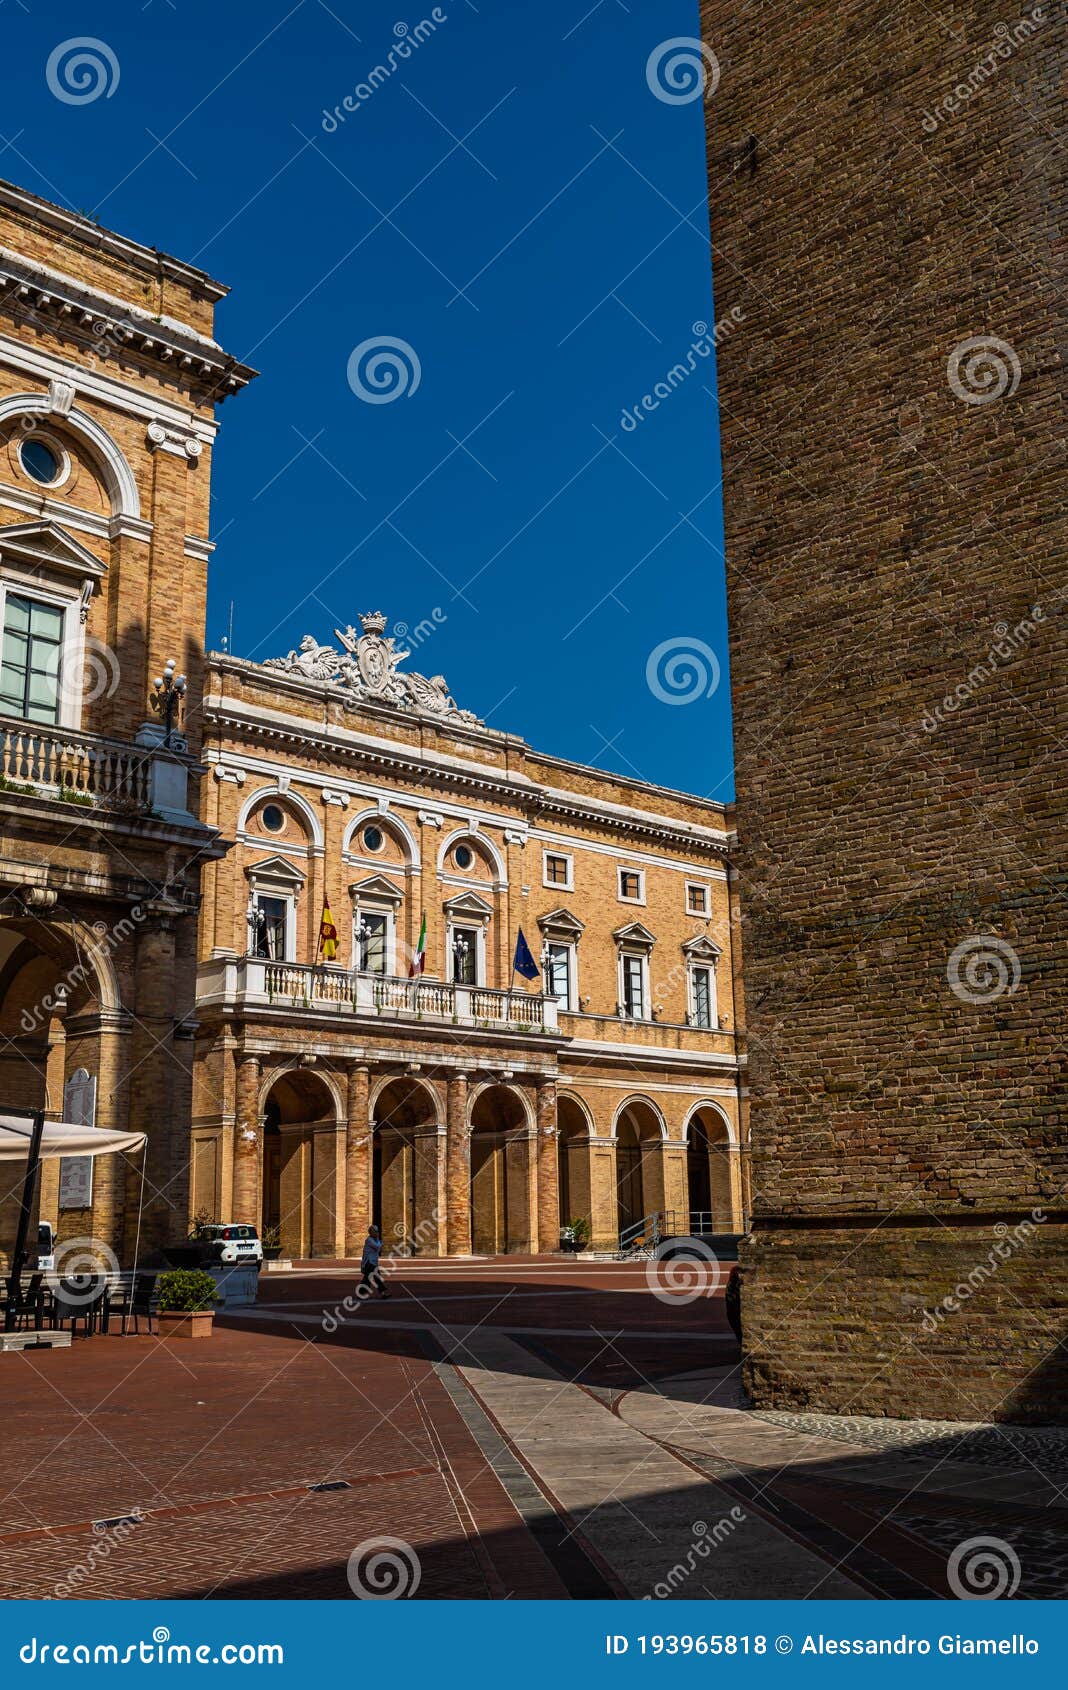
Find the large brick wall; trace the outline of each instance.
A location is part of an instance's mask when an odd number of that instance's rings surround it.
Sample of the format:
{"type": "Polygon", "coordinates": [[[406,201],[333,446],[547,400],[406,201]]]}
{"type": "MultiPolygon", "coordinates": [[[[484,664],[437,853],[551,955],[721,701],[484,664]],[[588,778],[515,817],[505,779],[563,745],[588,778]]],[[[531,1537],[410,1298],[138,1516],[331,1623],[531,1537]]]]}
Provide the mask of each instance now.
{"type": "Polygon", "coordinates": [[[1066,721],[1063,298],[1065,15],[1056,2],[1010,19],[995,5],[932,9],[920,3],[740,8],[704,0],[702,29],[722,72],[706,107],[716,315],[740,307],[745,325],[718,350],[751,1074],[755,1231],[744,1266],[748,1382],[760,1403],[961,1417],[1064,1414],[1068,1250],[1065,1111],[1066,721]],[[977,1280],[928,1330],[923,1316],[975,1272],[977,1280]],[[1036,1210],[1026,1245],[997,1253],[1036,1210]]]}

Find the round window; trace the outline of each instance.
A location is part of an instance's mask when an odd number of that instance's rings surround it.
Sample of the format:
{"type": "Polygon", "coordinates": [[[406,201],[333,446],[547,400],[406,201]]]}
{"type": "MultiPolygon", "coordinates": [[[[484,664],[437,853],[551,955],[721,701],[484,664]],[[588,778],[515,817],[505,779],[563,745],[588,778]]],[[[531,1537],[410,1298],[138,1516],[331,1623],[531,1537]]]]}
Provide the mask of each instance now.
{"type": "Polygon", "coordinates": [[[267,804],[263,809],[261,817],[264,828],[271,832],[278,833],[284,829],[285,823],[285,815],[281,807],[275,804],[267,804]]]}
{"type": "Polygon", "coordinates": [[[455,851],[455,860],[458,867],[462,870],[469,870],[474,862],[474,854],[471,848],[464,844],[460,844],[455,851]]]}
{"type": "Polygon", "coordinates": [[[379,827],[371,825],[364,829],[362,837],[365,848],[371,852],[378,852],[382,849],[384,842],[384,835],[379,827]]]}
{"type": "Polygon", "coordinates": [[[60,458],[56,451],[44,440],[36,437],[30,437],[23,441],[19,448],[19,458],[24,471],[37,483],[46,486],[54,484],[60,477],[62,466],[60,458]]]}

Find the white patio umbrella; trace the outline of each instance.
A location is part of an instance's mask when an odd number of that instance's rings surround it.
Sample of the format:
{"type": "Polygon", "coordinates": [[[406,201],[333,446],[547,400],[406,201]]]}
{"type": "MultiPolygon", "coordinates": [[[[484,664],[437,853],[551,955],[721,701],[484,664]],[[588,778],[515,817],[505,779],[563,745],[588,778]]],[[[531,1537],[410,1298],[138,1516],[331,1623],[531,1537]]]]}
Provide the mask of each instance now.
{"type": "MultiPolygon", "coordinates": [[[[16,1285],[26,1260],[28,1233],[34,1190],[42,1159],[66,1156],[87,1156],[146,1149],[147,1135],[143,1133],[127,1133],[64,1122],[45,1121],[44,1111],[0,1110],[0,1161],[26,1161],[16,1242],[12,1255],[10,1273],[16,1285]]],[[[139,1200],[136,1258],[139,1248],[141,1204],[139,1200]]],[[[144,1166],[142,1162],[142,1200],[144,1181],[144,1166]]]]}

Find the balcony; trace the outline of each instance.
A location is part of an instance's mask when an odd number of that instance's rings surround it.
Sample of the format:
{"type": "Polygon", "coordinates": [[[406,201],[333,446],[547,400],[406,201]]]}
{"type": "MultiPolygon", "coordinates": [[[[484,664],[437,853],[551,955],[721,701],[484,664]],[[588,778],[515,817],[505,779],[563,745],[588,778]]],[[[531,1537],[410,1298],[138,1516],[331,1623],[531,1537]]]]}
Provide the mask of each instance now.
{"type": "Polygon", "coordinates": [[[408,979],[331,967],[223,956],[202,963],[198,973],[198,1005],[202,1011],[214,1007],[240,1009],[241,1013],[295,1011],[338,1018],[351,1016],[495,1030],[526,1034],[558,1034],[559,1021],[557,1000],[534,993],[455,985],[427,978],[408,979]]]}
{"type": "Polygon", "coordinates": [[[124,810],[144,811],[150,807],[152,794],[152,754],[147,748],[63,728],[28,724],[11,719],[0,719],[0,780],[4,789],[22,791],[28,796],[124,810]]]}

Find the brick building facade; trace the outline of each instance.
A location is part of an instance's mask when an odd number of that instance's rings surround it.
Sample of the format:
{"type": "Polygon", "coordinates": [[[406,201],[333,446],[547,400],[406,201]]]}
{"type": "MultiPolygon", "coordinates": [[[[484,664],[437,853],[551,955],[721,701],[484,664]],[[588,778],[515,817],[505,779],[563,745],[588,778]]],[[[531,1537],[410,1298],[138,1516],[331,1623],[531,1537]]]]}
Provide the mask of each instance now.
{"type": "MultiPolygon", "coordinates": [[[[555,1251],[567,1220],[589,1219],[595,1248],[616,1248],[621,1230],[660,1210],[677,1229],[739,1231],[745,1212],[742,997],[729,865],[733,821],[723,807],[537,753],[518,737],[489,729],[451,701],[443,680],[414,673],[379,614],[367,614],[325,646],[309,636],[287,659],[263,665],[210,654],[204,707],[205,823],[237,844],[204,870],[194,1111],[194,1208],[278,1228],[286,1255],[333,1257],[359,1252],[369,1219],[378,1219],[389,1247],[431,1254],[555,1251]],[[542,969],[539,980],[511,979],[519,928],[542,969]],[[325,962],[319,944],[324,903],[338,932],[338,954],[325,962]],[[425,968],[411,976],[425,916],[425,968]]],[[[433,640],[431,619],[415,635],[433,640]]]]}
{"type": "Polygon", "coordinates": [[[1063,1416],[1068,1393],[1063,1344],[1068,1285],[1064,1027],[1068,988],[1065,936],[1066,755],[1064,294],[1055,279],[1063,242],[1066,39],[1062,6],[1036,7],[1008,25],[995,7],[967,7],[948,18],[923,6],[749,9],[703,0],[703,31],[721,74],[706,107],[716,312],[740,308],[746,325],[718,350],[753,1116],[754,1233],[743,1255],[746,1379],[759,1404],[958,1417],[1063,1416]]]}
{"type": "MultiPolygon", "coordinates": [[[[5,1104],[148,1133],[143,1238],[180,1236],[186,1221],[197,915],[201,866],[225,849],[216,830],[200,821],[197,785],[211,463],[217,403],[252,376],[213,340],[213,312],[226,290],[201,271],[6,184],[0,182],[0,615],[3,619],[3,664],[0,676],[0,1090],[5,1104]],[[189,732],[180,717],[168,744],[164,719],[152,706],[168,663],[186,678],[189,732]]],[[[40,1204],[64,1237],[89,1237],[120,1257],[132,1247],[142,1168],[105,1156],[93,1166],[46,1163],[40,1204]]],[[[15,1201],[7,1186],[0,1195],[0,1254],[10,1248],[15,1201]]]]}

